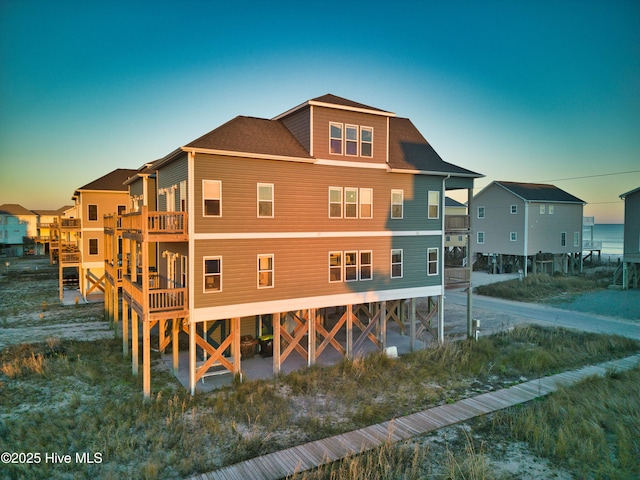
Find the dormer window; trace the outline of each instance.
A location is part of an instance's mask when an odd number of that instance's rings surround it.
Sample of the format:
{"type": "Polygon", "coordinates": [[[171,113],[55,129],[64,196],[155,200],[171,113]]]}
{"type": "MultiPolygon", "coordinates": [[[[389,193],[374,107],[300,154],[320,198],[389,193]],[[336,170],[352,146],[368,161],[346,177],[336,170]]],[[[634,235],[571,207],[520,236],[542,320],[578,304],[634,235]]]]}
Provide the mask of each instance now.
{"type": "Polygon", "coordinates": [[[342,124],[334,123],[330,123],[330,153],[335,154],[341,155],[342,153],[343,132],[343,128],[342,124]]]}

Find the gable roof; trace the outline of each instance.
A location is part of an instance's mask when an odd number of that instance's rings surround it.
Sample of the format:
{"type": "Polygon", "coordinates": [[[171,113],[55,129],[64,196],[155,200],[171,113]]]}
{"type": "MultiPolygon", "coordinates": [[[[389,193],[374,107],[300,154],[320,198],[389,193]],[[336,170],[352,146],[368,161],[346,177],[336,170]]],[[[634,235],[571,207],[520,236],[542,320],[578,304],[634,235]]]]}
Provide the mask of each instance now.
{"type": "Polygon", "coordinates": [[[126,169],[117,169],[81,187],[76,189],[76,193],[80,191],[87,190],[119,191],[128,191],[128,187],[124,183],[129,177],[136,174],[138,170],[126,169]]]}
{"type": "Polygon", "coordinates": [[[527,201],[561,203],[577,203],[586,204],[586,202],[551,184],[526,183],[501,181],[494,181],[491,185],[496,184],[527,201]]]}
{"type": "Polygon", "coordinates": [[[341,97],[329,93],[322,96],[311,99],[310,102],[319,103],[324,103],[337,106],[341,106],[373,111],[390,114],[391,112],[386,111],[381,109],[363,104],[341,97]]]}
{"type": "Polygon", "coordinates": [[[281,121],[244,116],[238,116],[210,132],[187,144],[184,148],[191,148],[213,150],[223,152],[246,153],[312,159],[310,155],[281,121]]]}
{"type": "Polygon", "coordinates": [[[624,193],[618,197],[624,200],[625,200],[627,196],[634,194],[640,191],[640,187],[639,187],[624,193]]]}
{"type": "Polygon", "coordinates": [[[445,197],[445,207],[461,207],[466,208],[466,205],[450,197],[446,196],[445,197]]]}
{"type": "Polygon", "coordinates": [[[41,216],[58,216],[63,214],[64,212],[70,208],[74,207],[70,205],[66,205],[64,206],[59,208],[55,210],[43,209],[33,210],[34,213],[41,216]]]}
{"type": "Polygon", "coordinates": [[[0,214],[5,215],[17,216],[18,215],[31,215],[35,216],[36,215],[33,211],[29,210],[22,206],[18,204],[5,204],[0,206],[0,214]]]}
{"type": "Polygon", "coordinates": [[[415,171],[424,173],[443,174],[451,174],[459,176],[476,177],[482,177],[483,175],[446,162],[442,159],[409,119],[393,117],[389,119],[389,165],[391,169],[415,171]]]}

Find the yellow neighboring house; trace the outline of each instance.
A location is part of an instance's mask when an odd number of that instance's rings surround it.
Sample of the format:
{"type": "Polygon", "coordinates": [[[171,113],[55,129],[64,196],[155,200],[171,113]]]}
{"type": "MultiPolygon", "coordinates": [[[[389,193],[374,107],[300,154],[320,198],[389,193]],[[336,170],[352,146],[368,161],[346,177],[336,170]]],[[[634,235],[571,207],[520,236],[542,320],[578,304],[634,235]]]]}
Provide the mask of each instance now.
{"type": "Polygon", "coordinates": [[[52,235],[59,239],[58,252],[60,275],[60,299],[64,300],[64,290],[76,290],[85,301],[89,295],[104,293],[104,214],[125,214],[129,200],[128,189],[125,183],[129,177],[135,175],[138,171],[127,169],[117,169],[75,190],[72,198],[74,205],[58,217],[57,221],[52,227],[52,235]]]}

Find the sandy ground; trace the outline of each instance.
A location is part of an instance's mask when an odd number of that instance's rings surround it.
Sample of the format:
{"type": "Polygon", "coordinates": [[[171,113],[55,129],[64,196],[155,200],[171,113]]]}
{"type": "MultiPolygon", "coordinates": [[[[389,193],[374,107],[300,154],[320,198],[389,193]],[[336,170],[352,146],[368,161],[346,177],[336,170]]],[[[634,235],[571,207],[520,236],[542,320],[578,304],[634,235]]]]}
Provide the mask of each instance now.
{"type": "MultiPolygon", "coordinates": [[[[62,306],[57,297],[57,280],[46,279],[45,271],[49,271],[49,278],[54,267],[48,266],[48,259],[31,259],[18,261],[10,267],[33,277],[38,281],[13,282],[6,274],[0,274],[0,349],[10,344],[46,341],[50,337],[83,340],[96,340],[113,337],[114,333],[103,319],[103,303],[96,303],[62,306]],[[44,296],[43,291],[53,291],[54,295],[44,296]],[[38,280],[38,275],[42,275],[42,280],[38,280]]],[[[473,437],[476,450],[482,451],[491,470],[508,478],[528,479],[553,478],[563,480],[573,478],[569,473],[553,466],[548,460],[537,457],[522,443],[496,443],[488,445],[480,438],[473,437]]],[[[590,293],[552,305],[557,308],[609,316],[640,322],[640,291],[604,291],[590,293]]],[[[445,455],[447,444],[470,428],[464,424],[446,428],[428,436],[415,440],[427,445],[434,455],[445,455]]],[[[446,333],[452,335],[457,331],[464,332],[466,324],[465,308],[450,303],[445,310],[446,333]]],[[[493,329],[507,328],[513,325],[513,317],[501,311],[488,312],[493,329]]],[[[507,280],[518,275],[491,275],[474,272],[474,285],[507,280]]]]}

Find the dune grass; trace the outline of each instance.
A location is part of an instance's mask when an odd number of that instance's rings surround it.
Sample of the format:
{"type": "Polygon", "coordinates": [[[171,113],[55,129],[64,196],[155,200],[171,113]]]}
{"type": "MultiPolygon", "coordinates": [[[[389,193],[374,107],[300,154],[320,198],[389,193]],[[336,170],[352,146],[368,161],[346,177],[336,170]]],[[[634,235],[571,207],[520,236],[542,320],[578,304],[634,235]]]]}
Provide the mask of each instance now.
{"type": "Polygon", "coordinates": [[[572,276],[535,274],[531,274],[521,279],[514,279],[475,287],[475,292],[481,295],[521,301],[538,301],[574,295],[607,287],[611,281],[611,274],[599,272],[592,274],[584,274],[572,276]]]}

